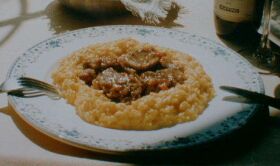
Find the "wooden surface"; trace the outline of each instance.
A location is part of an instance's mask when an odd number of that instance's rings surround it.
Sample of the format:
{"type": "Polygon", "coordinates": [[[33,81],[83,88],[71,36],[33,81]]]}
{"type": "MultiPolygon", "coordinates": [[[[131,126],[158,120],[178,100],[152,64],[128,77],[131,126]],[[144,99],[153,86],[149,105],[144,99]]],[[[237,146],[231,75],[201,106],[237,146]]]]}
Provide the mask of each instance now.
{"type": "MultiPolygon", "coordinates": [[[[5,94],[0,94],[0,165],[69,165],[138,164],[185,164],[189,165],[198,164],[241,165],[280,165],[280,111],[271,108],[260,110],[245,127],[216,141],[192,148],[164,153],[152,153],[140,154],[133,156],[113,156],[95,153],[79,149],[59,142],[39,132],[23,121],[9,105],[5,94]]],[[[130,15],[129,13],[123,13],[115,16],[109,15],[100,15],[97,13],[91,17],[80,14],[64,8],[56,1],[48,0],[0,0],[0,82],[4,80],[9,67],[14,61],[18,57],[29,48],[35,44],[54,35],[73,30],[87,27],[103,25],[127,24],[132,25],[146,25],[140,19],[130,15]]],[[[168,17],[160,26],[198,34],[219,42],[231,48],[245,57],[250,60],[251,58],[252,45],[256,39],[245,36],[241,36],[232,41],[222,40],[216,36],[213,18],[213,0],[178,0],[176,1],[185,7],[184,12],[180,12],[178,7],[173,8],[168,17]]],[[[266,93],[272,96],[279,94],[279,77],[272,75],[262,75],[265,85],[266,93]]],[[[258,68],[255,69],[262,71],[258,68]]]]}

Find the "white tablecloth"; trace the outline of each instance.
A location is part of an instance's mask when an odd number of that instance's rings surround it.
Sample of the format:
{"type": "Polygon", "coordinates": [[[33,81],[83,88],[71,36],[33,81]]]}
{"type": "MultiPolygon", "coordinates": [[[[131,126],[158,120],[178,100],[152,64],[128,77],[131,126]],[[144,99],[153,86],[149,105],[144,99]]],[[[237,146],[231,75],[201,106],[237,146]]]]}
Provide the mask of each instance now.
{"type": "MultiPolygon", "coordinates": [[[[10,66],[15,60],[18,57],[29,48],[39,42],[57,34],[72,30],[91,26],[119,24],[145,24],[137,18],[130,15],[125,15],[117,17],[103,17],[102,19],[84,18],[75,14],[71,11],[65,9],[55,1],[49,0],[0,0],[0,82],[4,81],[8,70],[10,66]]],[[[79,149],[59,142],[39,132],[22,120],[8,104],[6,94],[0,94],[0,165],[95,165],[107,164],[106,165],[137,162],[129,157],[118,157],[99,154],[79,149]]],[[[207,37],[224,44],[216,35],[213,20],[213,0],[178,0],[179,3],[185,6],[185,13],[176,19],[177,12],[174,8],[167,20],[163,22],[160,26],[177,29],[194,33],[207,37]]],[[[266,94],[274,96],[274,91],[280,81],[279,77],[268,75],[262,75],[265,84],[266,94]]],[[[243,49],[237,44],[227,45],[238,52],[243,49]]],[[[271,109],[271,116],[275,117],[280,116],[279,110],[271,109]]]]}

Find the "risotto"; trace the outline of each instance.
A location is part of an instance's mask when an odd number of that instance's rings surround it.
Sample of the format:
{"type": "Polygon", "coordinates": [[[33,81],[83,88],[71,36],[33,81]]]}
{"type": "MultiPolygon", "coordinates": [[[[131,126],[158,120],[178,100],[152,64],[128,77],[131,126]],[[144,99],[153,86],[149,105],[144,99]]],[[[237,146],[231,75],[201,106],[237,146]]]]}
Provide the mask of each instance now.
{"type": "Polygon", "coordinates": [[[145,43],[141,43],[133,39],[128,38],[111,42],[95,44],[81,49],[62,59],[58,68],[53,72],[52,76],[54,83],[58,88],[62,96],[72,105],[76,108],[77,113],[81,118],[89,123],[109,128],[132,130],[150,130],[168,127],[181,123],[195,120],[205,109],[214,96],[215,92],[210,78],[205,72],[202,67],[193,57],[177,51],[145,43]]]}

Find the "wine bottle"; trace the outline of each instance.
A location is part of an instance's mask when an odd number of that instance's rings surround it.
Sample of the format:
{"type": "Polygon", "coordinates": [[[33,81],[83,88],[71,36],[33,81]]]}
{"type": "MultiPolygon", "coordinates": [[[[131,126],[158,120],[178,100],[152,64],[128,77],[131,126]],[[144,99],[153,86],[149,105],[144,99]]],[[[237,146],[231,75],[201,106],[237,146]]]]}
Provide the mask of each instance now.
{"type": "Polygon", "coordinates": [[[263,0],[216,0],[214,1],[215,5],[214,8],[216,32],[219,35],[225,37],[230,36],[243,35],[241,34],[248,35],[257,32],[257,28],[260,24],[262,13],[263,0]]]}

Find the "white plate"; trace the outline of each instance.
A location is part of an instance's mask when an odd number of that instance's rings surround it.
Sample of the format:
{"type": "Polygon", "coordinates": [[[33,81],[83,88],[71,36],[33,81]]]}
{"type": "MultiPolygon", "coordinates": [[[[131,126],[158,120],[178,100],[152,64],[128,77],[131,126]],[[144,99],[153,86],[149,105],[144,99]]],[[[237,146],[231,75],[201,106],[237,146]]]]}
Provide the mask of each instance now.
{"type": "Polygon", "coordinates": [[[82,29],[57,36],[42,42],[34,46],[17,59],[9,71],[8,76],[14,78],[24,75],[51,82],[50,73],[58,61],[73,51],[94,43],[110,41],[122,38],[131,37],[143,42],[147,42],[187,53],[193,56],[203,65],[205,70],[212,78],[217,95],[210,103],[208,108],[204,112],[197,120],[191,122],[179,124],[175,126],[158,130],[146,131],[130,131],[110,129],[89,124],[80,119],[75,113],[74,108],[63,100],[56,101],[52,100],[47,97],[42,97],[26,99],[9,96],[9,101],[20,116],[30,124],[42,132],[56,139],[75,146],[92,150],[111,152],[125,152],[147,150],[159,150],[192,146],[215,139],[236,129],[244,125],[257,109],[257,105],[252,105],[240,104],[223,101],[222,98],[231,94],[221,91],[218,87],[221,85],[228,85],[235,86],[264,93],[264,89],[262,81],[258,74],[247,61],[237,54],[229,49],[206,38],[183,32],[160,28],[141,26],[106,26],[93,28],[82,29]]]}

